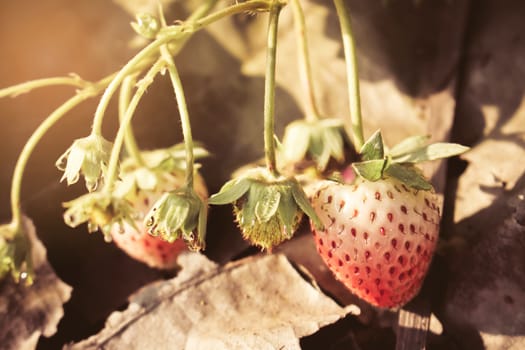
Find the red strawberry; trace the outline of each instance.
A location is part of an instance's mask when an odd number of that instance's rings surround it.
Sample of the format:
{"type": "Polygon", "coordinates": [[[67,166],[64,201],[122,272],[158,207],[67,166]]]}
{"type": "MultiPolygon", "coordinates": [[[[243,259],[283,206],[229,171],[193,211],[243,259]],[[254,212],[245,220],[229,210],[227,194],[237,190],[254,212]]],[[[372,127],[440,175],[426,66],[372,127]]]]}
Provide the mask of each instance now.
{"type": "Polygon", "coordinates": [[[325,262],[339,280],[343,283],[355,294],[373,305],[384,308],[394,308],[405,304],[417,294],[421,287],[437,243],[440,218],[438,199],[433,191],[416,190],[391,177],[386,177],[374,182],[358,178],[351,184],[344,184],[328,181],[318,188],[312,199],[312,205],[324,226],[324,230],[313,230],[318,251],[325,262]]]}
{"type": "MultiPolygon", "coordinates": [[[[166,269],[175,268],[178,255],[187,249],[183,239],[178,239],[170,243],[158,237],[150,235],[143,223],[144,217],[148,212],[155,201],[159,199],[163,192],[171,191],[178,188],[184,184],[184,175],[181,171],[168,174],[159,175],[155,190],[136,189],[136,194],[125,196],[131,202],[137,216],[134,222],[137,230],[127,223],[121,228],[115,225],[111,233],[113,240],[117,246],[133,258],[144,263],[153,268],[166,269]]],[[[195,189],[197,193],[202,199],[206,199],[208,195],[204,181],[198,174],[194,179],[195,189]]]]}

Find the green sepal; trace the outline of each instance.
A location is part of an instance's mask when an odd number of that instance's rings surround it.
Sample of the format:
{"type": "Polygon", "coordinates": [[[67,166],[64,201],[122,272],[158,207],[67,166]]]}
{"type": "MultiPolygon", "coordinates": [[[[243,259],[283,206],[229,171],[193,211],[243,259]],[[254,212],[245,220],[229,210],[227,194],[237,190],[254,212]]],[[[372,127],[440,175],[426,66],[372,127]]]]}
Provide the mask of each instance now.
{"type": "Polygon", "coordinates": [[[414,150],[412,152],[396,156],[392,156],[392,161],[395,163],[418,163],[426,161],[429,161],[446,158],[461,154],[469,150],[469,147],[454,143],[436,143],[427,145],[414,150]]]}
{"type": "Polygon", "coordinates": [[[204,208],[206,205],[195,192],[192,188],[186,187],[182,187],[173,191],[163,194],[159,200],[158,199],[145,217],[144,223],[151,235],[158,236],[162,239],[168,242],[173,242],[181,237],[191,250],[199,250],[204,249],[205,227],[207,210],[204,208]]]}
{"type": "Polygon", "coordinates": [[[291,162],[298,162],[304,159],[308,151],[309,146],[310,142],[310,128],[308,124],[304,121],[300,120],[301,121],[295,121],[291,123],[286,127],[282,143],[280,148],[283,152],[286,159],[291,162]]]}
{"type": "Polygon", "coordinates": [[[281,193],[280,198],[280,202],[277,210],[282,220],[284,230],[286,234],[286,238],[288,239],[292,237],[294,232],[294,228],[295,220],[297,213],[297,207],[296,202],[293,195],[290,191],[286,191],[281,193]]]}
{"type": "Polygon", "coordinates": [[[407,154],[411,153],[424,146],[428,144],[430,137],[429,135],[420,135],[416,136],[412,136],[405,139],[400,142],[391,148],[388,153],[392,158],[403,156],[407,154]]]}
{"type": "Polygon", "coordinates": [[[281,195],[279,190],[273,186],[269,186],[262,191],[259,195],[261,200],[257,200],[255,206],[254,211],[258,221],[263,223],[269,221],[276,213],[280,203],[281,195]]]}
{"type": "Polygon", "coordinates": [[[387,164],[387,159],[376,159],[374,160],[369,160],[361,162],[353,163],[352,166],[353,169],[357,175],[367,180],[372,181],[376,181],[382,178],[387,164]]]}
{"type": "Polygon", "coordinates": [[[224,184],[219,192],[209,197],[208,203],[214,205],[222,205],[235,202],[248,191],[250,187],[250,180],[244,177],[237,179],[233,179],[224,184]]]}
{"type": "Polygon", "coordinates": [[[363,161],[366,161],[382,159],[384,158],[384,146],[382,136],[380,130],[377,130],[364,144],[361,149],[360,152],[363,161]]]}
{"type": "Polygon", "coordinates": [[[344,160],[344,144],[342,135],[344,131],[342,121],[338,124],[331,122],[330,118],[320,123],[320,127],[312,126],[312,131],[309,151],[312,157],[317,164],[320,170],[324,170],[328,164],[330,158],[334,158],[337,162],[342,163],[344,160]]]}
{"type": "Polygon", "coordinates": [[[310,219],[313,223],[317,230],[323,230],[323,225],[320,219],[311,205],[304,191],[298,183],[292,187],[292,194],[295,201],[299,207],[310,219]]]}
{"type": "Polygon", "coordinates": [[[90,233],[100,230],[104,235],[105,241],[111,241],[111,231],[114,225],[122,226],[124,222],[138,230],[133,219],[133,210],[131,205],[126,199],[117,196],[113,193],[97,192],[90,192],[68,202],[63,203],[63,206],[68,209],[63,213],[64,222],[71,227],[75,227],[86,222],[90,233]]]}
{"type": "Polygon", "coordinates": [[[334,118],[327,118],[313,121],[299,120],[291,123],[286,127],[282,144],[279,150],[280,161],[286,163],[297,163],[305,159],[309,156],[314,160],[319,170],[324,171],[331,158],[340,163],[344,162],[344,138],[345,132],[342,120],[334,118]]]}
{"type": "Polygon", "coordinates": [[[197,231],[198,236],[192,241],[188,241],[186,242],[189,249],[193,251],[204,250],[205,248],[205,236],[207,228],[207,223],[208,207],[204,202],[200,209],[199,214],[198,222],[197,231]]]}
{"type": "Polygon", "coordinates": [[[408,186],[418,190],[425,190],[427,191],[433,189],[432,185],[428,182],[421,172],[416,167],[412,166],[397,164],[390,164],[385,170],[385,175],[392,177],[400,181],[408,186]]]}

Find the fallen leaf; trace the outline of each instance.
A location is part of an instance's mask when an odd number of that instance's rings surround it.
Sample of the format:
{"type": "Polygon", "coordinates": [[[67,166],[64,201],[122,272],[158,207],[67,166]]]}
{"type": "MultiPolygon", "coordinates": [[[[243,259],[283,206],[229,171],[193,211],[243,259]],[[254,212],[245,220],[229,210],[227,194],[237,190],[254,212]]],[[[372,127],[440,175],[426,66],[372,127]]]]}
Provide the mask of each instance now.
{"type": "Polygon", "coordinates": [[[102,347],[106,349],[216,349],[300,349],[299,338],[314,333],[320,328],[336,321],[348,314],[360,312],[355,306],[341,307],[302,277],[283,255],[270,255],[243,260],[220,267],[198,254],[190,253],[181,256],[179,262],[182,267],[181,273],[173,279],[147,286],[131,297],[127,310],[113,313],[108,319],[105,328],[98,334],[79,343],[70,345],[67,349],[92,349],[102,347]]]}
{"type": "Polygon", "coordinates": [[[56,327],[63,314],[62,305],[69,300],[72,288],[58,278],[47,261],[45,248],[37,237],[33,224],[29,218],[24,218],[23,223],[32,245],[32,256],[35,274],[34,282],[31,286],[27,286],[22,283],[17,284],[9,277],[0,283],[0,319],[2,320],[0,328],[0,345],[2,349],[24,350],[35,349],[41,335],[49,337],[56,333],[56,327]]]}

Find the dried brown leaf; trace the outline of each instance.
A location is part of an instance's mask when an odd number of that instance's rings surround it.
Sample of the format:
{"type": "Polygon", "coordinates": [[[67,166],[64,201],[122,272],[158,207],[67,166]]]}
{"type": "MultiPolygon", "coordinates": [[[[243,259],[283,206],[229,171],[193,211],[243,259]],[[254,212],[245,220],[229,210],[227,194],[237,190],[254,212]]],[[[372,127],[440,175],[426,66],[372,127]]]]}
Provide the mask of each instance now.
{"type": "Polygon", "coordinates": [[[183,267],[180,275],[171,280],[147,286],[132,297],[127,311],[113,313],[100,333],[82,342],[71,345],[68,349],[90,349],[102,347],[106,349],[224,349],[299,349],[299,338],[314,333],[321,327],[333,323],[350,312],[359,312],[355,307],[342,308],[304,279],[283,255],[272,255],[246,259],[220,268],[199,254],[191,253],[181,256],[180,263],[183,267]]]}
{"type": "Polygon", "coordinates": [[[0,348],[4,349],[23,350],[35,349],[39,338],[42,335],[49,337],[56,333],[56,327],[63,314],[62,304],[69,300],[72,288],[60,280],[55,274],[46,257],[46,251],[42,243],[38,240],[33,224],[29,218],[24,218],[23,224],[32,244],[32,256],[35,273],[34,283],[30,286],[26,286],[22,283],[17,284],[10,277],[0,283],[0,341],[0,348]]]}

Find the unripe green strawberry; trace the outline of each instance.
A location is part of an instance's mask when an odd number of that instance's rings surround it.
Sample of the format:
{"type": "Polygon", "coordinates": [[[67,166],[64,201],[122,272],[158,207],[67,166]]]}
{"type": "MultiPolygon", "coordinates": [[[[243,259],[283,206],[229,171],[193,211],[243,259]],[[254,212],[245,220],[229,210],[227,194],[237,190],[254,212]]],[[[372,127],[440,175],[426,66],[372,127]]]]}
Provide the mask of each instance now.
{"type": "Polygon", "coordinates": [[[237,174],[235,178],[226,183],[217,194],[212,195],[209,200],[209,204],[220,205],[231,203],[234,209],[235,217],[244,238],[253,244],[269,251],[275,246],[292,237],[299,225],[304,213],[309,217],[314,225],[320,226],[319,221],[309,203],[305,193],[295,178],[289,178],[282,176],[276,176],[265,168],[253,168],[237,174]]]}
{"type": "Polygon", "coordinates": [[[413,298],[419,291],[430,264],[438,238],[440,215],[438,199],[433,191],[424,191],[410,188],[398,180],[389,177],[373,182],[359,178],[352,184],[344,184],[327,181],[318,189],[312,199],[312,205],[324,226],[324,230],[313,230],[318,251],[322,258],[338,279],[342,282],[355,294],[373,305],[384,308],[394,308],[403,305],[413,298]]]}

